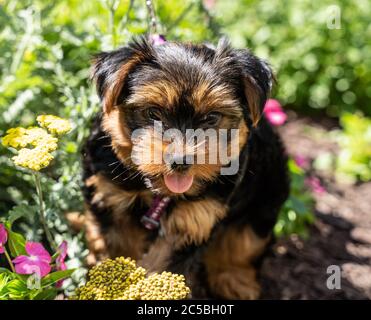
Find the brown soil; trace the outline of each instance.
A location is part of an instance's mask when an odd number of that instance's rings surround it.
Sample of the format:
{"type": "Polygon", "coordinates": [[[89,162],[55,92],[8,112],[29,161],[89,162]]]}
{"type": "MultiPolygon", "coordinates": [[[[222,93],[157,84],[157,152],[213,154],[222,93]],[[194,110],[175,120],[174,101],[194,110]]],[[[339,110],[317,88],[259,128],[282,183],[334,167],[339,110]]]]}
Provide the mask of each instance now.
{"type": "MultiPolygon", "coordinates": [[[[315,195],[316,205],[315,211],[316,221],[310,228],[310,237],[305,240],[294,235],[287,239],[279,239],[272,248],[263,264],[261,272],[261,280],[263,288],[262,299],[371,299],[371,182],[355,185],[344,185],[337,183],[331,175],[313,171],[315,175],[319,177],[326,189],[325,193],[315,195]],[[337,265],[342,269],[341,289],[327,289],[326,282],[329,275],[326,271],[329,265],[337,265]]],[[[329,137],[323,124],[317,124],[308,119],[293,119],[279,129],[290,155],[300,155],[313,159],[323,151],[337,153],[337,146],[329,137]]]]}

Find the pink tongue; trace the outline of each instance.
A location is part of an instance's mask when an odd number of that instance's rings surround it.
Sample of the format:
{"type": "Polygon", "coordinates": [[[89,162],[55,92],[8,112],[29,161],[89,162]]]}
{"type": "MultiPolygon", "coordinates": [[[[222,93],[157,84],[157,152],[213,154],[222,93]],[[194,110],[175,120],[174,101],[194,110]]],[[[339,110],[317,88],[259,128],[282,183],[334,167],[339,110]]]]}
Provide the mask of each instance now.
{"type": "Polygon", "coordinates": [[[164,177],[164,181],[167,187],[171,192],[178,193],[183,193],[190,189],[192,185],[193,181],[193,176],[189,175],[183,175],[177,174],[173,173],[175,174],[165,175],[164,177]]]}

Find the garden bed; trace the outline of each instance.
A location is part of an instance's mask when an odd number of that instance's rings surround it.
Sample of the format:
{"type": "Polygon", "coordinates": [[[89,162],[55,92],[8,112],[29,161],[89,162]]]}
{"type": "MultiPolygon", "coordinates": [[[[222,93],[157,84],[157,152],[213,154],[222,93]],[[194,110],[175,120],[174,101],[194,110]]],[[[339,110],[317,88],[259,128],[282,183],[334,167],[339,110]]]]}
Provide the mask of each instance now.
{"type": "MultiPolygon", "coordinates": [[[[314,194],[316,202],[315,209],[316,222],[310,227],[309,237],[305,240],[294,236],[284,239],[279,239],[273,247],[264,261],[261,272],[261,279],[263,286],[263,299],[371,299],[371,182],[354,185],[346,185],[338,184],[331,175],[314,171],[314,174],[320,178],[326,191],[321,194],[314,194]],[[339,265],[342,269],[341,289],[329,290],[325,284],[329,275],[326,272],[329,265],[339,265]]],[[[336,152],[337,147],[326,132],[332,124],[325,122],[320,124],[312,119],[294,119],[279,129],[290,154],[299,155],[313,159],[321,152],[336,152]]]]}

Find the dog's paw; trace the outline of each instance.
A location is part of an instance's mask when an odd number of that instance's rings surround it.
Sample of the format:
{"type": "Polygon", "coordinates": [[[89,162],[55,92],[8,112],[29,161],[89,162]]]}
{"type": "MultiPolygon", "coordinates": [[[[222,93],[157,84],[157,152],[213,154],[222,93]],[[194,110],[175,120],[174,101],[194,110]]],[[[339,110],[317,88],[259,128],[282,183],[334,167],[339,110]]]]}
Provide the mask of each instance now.
{"type": "Polygon", "coordinates": [[[260,286],[256,280],[256,271],[252,268],[240,268],[236,269],[234,268],[232,269],[221,270],[216,273],[209,275],[209,285],[212,292],[216,297],[224,299],[233,299],[250,300],[254,300],[259,298],[261,289],[260,286]]]}

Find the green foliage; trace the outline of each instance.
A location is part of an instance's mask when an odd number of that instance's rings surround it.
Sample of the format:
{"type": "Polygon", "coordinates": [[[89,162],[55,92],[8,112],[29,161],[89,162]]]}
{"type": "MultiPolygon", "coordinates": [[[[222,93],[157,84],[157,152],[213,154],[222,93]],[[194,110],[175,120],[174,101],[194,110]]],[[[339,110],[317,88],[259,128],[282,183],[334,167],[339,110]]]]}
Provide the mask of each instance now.
{"type": "Polygon", "coordinates": [[[362,115],[361,113],[343,113],[340,118],[340,122],[342,130],[337,129],[330,132],[331,139],[338,144],[338,150],[336,154],[328,152],[318,155],[313,164],[314,168],[327,174],[334,175],[337,181],[342,183],[353,184],[359,182],[367,182],[371,180],[371,119],[362,115]]]}
{"type": "Polygon", "coordinates": [[[371,181],[371,120],[358,114],[345,113],[345,114],[341,116],[340,121],[344,131],[338,133],[337,140],[340,147],[340,151],[336,161],[336,174],[339,179],[352,182],[361,181],[371,181]]]}
{"type": "Polygon", "coordinates": [[[28,277],[9,272],[7,269],[0,269],[0,300],[52,300],[57,296],[58,291],[53,285],[58,281],[70,276],[75,271],[73,270],[59,271],[51,273],[41,281],[41,286],[37,288],[36,286],[32,287],[30,285],[32,280],[32,276],[28,277]],[[48,281],[44,281],[47,277],[48,281]]]}
{"type": "Polygon", "coordinates": [[[63,279],[67,278],[76,270],[72,269],[69,269],[71,270],[62,270],[51,273],[44,277],[41,281],[41,286],[42,288],[46,288],[54,284],[63,279]]]}
{"type": "Polygon", "coordinates": [[[308,237],[308,230],[307,228],[309,224],[313,223],[314,219],[313,208],[313,199],[311,195],[305,187],[305,172],[299,167],[296,164],[291,158],[288,164],[291,182],[291,187],[289,199],[285,203],[281,211],[277,222],[274,228],[275,234],[278,236],[289,235],[295,233],[303,237],[308,237]]]}
{"type": "Polygon", "coordinates": [[[216,12],[219,22],[223,27],[223,31],[228,35],[236,46],[249,47],[259,56],[267,58],[271,63],[276,71],[278,82],[276,97],[284,104],[306,113],[324,111],[331,116],[339,116],[342,111],[354,111],[358,107],[367,115],[371,115],[371,61],[370,57],[371,45],[370,41],[371,31],[370,25],[371,7],[371,2],[367,0],[354,1],[340,0],[326,0],[322,1],[302,0],[237,0],[235,1],[218,1],[216,12]],[[332,17],[334,5],[341,9],[340,22],[340,29],[328,29],[328,22],[333,22],[332,17]]]}
{"type": "Polygon", "coordinates": [[[9,228],[7,228],[8,232],[8,238],[9,236],[8,243],[9,249],[12,256],[15,257],[22,255],[26,255],[25,247],[26,241],[24,237],[19,233],[17,233],[13,231],[9,228]]]}
{"type": "MultiPolygon", "coordinates": [[[[69,277],[70,277],[75,270],[73,269],[52,272],[40,280],[36,275],[23,275],[15,273],[8,269],[4,268],[0,268],[0,300],[42,300],[53,299],[57,296],[58,291],[55,285],[57,282],[69,277]]],[[[12,221],[6,221],[5,224],[8,236],[8,240],[6,244],[9,249],[10,257],[8,258],[15,258],[21,255],[28,255],[25,249],[26,239],[20,234],[11,230],[12,222],[21,217],[21,214],[15,214],[14,210],[10,215],[12,221]]],[[[57,254],[53,257],[56,258],[57,254]]]]}

